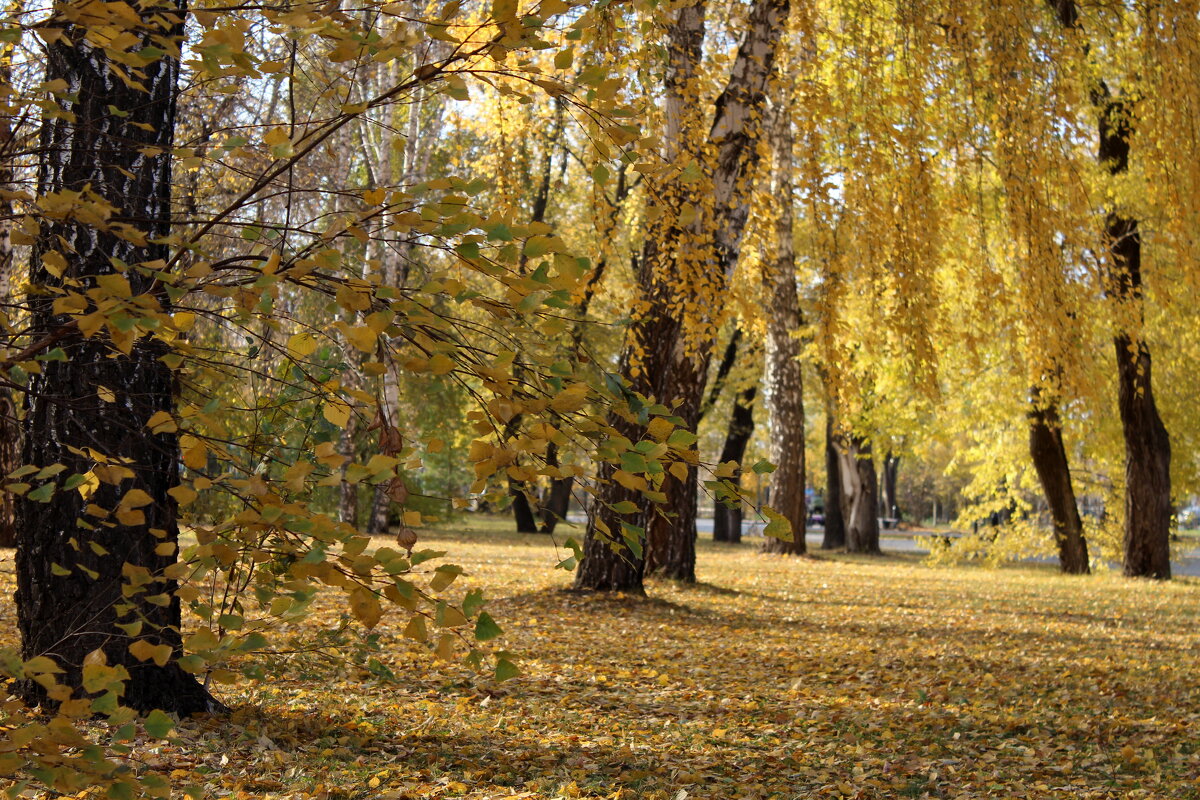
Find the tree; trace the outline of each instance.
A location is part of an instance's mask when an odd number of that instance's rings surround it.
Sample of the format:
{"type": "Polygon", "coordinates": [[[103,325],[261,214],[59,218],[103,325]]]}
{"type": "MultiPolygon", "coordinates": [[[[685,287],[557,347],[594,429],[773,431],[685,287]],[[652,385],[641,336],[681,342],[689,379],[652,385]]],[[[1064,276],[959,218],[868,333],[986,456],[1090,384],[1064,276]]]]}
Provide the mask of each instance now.
{"type": "Polygon", "coordinates": [[[169,351],[162,341],[134,330],[94,330],[63,313],[52,297],[64,286],[80,286],[102,298],[144,297],[154,318],[170,320],[171,300],[151,265],[164,265],[171,254],[162,241],[171,234],[172,149],[179,64],[184,8],[171,4],[149,6],[122,26],[145,48],[160,48],[167,53],[140,68],[141,86],[134,86],[85,26],[61,17],[63,36],[47,46],[46,80],[75,88],[43,122],[37,189],[45,207],[57,200],[66,212],[44,220],[33,246],[30,281],[43,289],[31,306],[31,338],[36,342],[53,341],[65,356],[32,375],[26,391],[22,459],[44,483],[17,501],[17,607],[24,659],[53,654],[66,692],[27,679],[18,690],[27,703],[59,703],[71,697],[71,688],[89,684],[88,665],[98,662],[127,675],[122,702],[141,712],[160,709],[182,714],[219,708],[204,688],[176,663],[182,652],[180,600],[171,573],[178,545],[177,501],[179,441],[170,420],[178,381],[163,359],[169,351]],[[56,474],[96,477],[91,491],[58,490],[56,474]],[[167,649],[168,659],[149,661],[137,659],[138,646],[167,649]]]}
{"type": "Polygon", "coordinates": [[[824,530],[822,544],[822,549],[829,550],[843,548],[847,542],[843,514],[841,463],[836,426],[831,410],[827,409],[825,432],[826,485],[824,503],[824,530]]]}
{"type": "Polygon", "coordinates": [[[793,219],[793,145],[791,92],[784,90],[773,104],[769,118],[770,142],[774,156],[773,194],[780,202],[774,239],[775,253],[767,271],[768,294],[766,364],[765,377],[770,448],[768,458],[775,466],[770,485],[770,504],[791,526],[790,540],[768,536],[764,539],[763,551],[787,554],[805,554],[806,547],[805,425],[800,331],[803,324],[796,284],[793,219]]]}
{"type": "Polygon", "coordinates": [[[841,477],[841,510],[846,532],[846,551],[854,553],[878,554],[880,550],[877,501],[878,497],[877,478],[869,440],[859,435],[849,434],[839,449],[839,473],[841,477]]]}
{"type": "MultiPolygon", "coordinates": [[[[717,462],[724,464],[732,462],[738,465],[730,481],[736,489],[741,490],[742,466],[748,444],[754,433],[754,411],[758,385],[750,385],[734,395],[726,437],[717,462]]],[[[740,496],[735,501],[717,502],[714,512],[713,540],[718,542],[739,543],[742,537],[743,513],[743,502],[740,496]]]]}
{"type": "Polygon", "coordinates": [[[1087,545],[1073,487],[1057,408],[1052,404],[1040,408],[1036,393],[1033,408],[1030,412],[1030,452],[1049,507],[1055,542],[1058,548],[1060,568],[1066,574],[1086,574],[1090,572],[1087,545]]]}
{"type": "MultiPolygon", "coordinates": [[[[1119,208],[1111,208],[1105,212],[1104,233],[1106,244],[1106,289],[1117,308],[1117,327],[1113,335],[1118,377],[1118,404],[1125,442],[1125,500],[1124,571],[1127,576],[1169,579],[1171,574],[1169,545],[1171,521],[1170,440],[1155,403],[1152,382],[1152,361],[1149,348],[1141,332],[1145,317],[1142,269],[1142,238],[1138,221],[1119,208]]],[[[1135,99],[1116,94],[1100,79],[1089,92],[1098,113],[1097,162],[1116,179],[1128,173],[1136,118],[1135,99]]],[[[1051,5],[1064,31],[1080,34],[1078,10],[1073,0],[1052,0],[1051,5]]]]}
{"type": "MultiPolygon", "coordinates": [[[[746,32],[709,126],[700,125],[696,91],[704,31],[704,2],[675,10],[669,26],[665,86],[667,163],[676,168],[675,178],[662,186],[657,219],[645,240],[639,262],[639,281],[644,307],[634,319],[620,363],[621,372],[632,376],[632,393],[672,405],[684,430],[695,430],[711,355],[714,321],[709,304],[718,299],[736,262],[748,210],[742,183],[756,162],[758,122],[787,12],[787,0],[758,0],[751,9],[746,32]],[[701,176],[712,194],[696,191],[701,176]],[[702,141],[711,142],[711,157],[700,150],[702,141]],[[697,142],[696,133],[707,126],[707,137],[697,142]]],[[[632,549],[620,552],[621,546],[604,537],[603,530],[621,530],[622,520],[610,510],[624,502],[645,506],[639,491],[612,482],[607,468],[602,469],[595,516],[589,524],[583,557],[574,585],[579,589],[641,591],[644,570],[656,568],[668,577],[694,581],[696,497],[687,465],[664,479],[663,492],[668,498],[662,509],[641,512],[624,529],[634,538],[644,530],[649,565],[632,549]]],[[[614,419],[613,428],[632,443],[641,438],[638,424],[614,419]]]]}

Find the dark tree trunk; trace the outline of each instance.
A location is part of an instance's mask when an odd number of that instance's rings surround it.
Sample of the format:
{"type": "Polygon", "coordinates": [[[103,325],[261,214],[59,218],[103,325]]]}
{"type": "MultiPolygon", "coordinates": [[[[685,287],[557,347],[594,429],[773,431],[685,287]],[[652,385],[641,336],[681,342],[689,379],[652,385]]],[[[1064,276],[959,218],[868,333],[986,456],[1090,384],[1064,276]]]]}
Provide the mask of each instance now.
{"type": "MultiPolygon", "coordinates": [[[[574,588],[580,591],[623,591],[640,595],[644,593],[645,562],[643,557],[645,540],[645,511],[622,518],[609,507],[627,500],[644,509],[639,491],[627,488],[612,478],[617,467],[607,462],[601,462],[595,496],[592,498],[587,531],[584,542],[584,555],[576,570],[574,588]]],[[[634,440],[639,435],[639,427],[618,416],[614,421],[618,433],[634,440]]]]}
{"type": "Polygon", "coordinates": [[[883,460],[883,472],[881,486],[882,510],[883,516],[893,520],[898,521],[902,519],[902,513],[898,505],[897,496],[897,482],[900,457],[895,455],[889,450],[883,460]]]}
{"type": "MultiPolygon", "coordinates": [[[[754,405],[758,386],[750,386],[735,396],[726,438],[719,459],[719,463],[734,461],[740,465],[731,481],[740,489],[742,481],[742,464],[748,444],[754,433],[754,405]]],[[[739,543],[742,537],[743,504],[740,498],[735,506],[729,506],[722,502],[717,502],[714,514],[714,528],[713,539],[718,542],[739,543]]]]}
{"type": "Polygon", "coordinates": [[[531,505],[524,491],[524,482],[509,480],[509,492],[512,499],[512,507],[517,533],[538,533],[538,524],[531,505]]]}
{"type": "MultiPolygon", "coordinates": [[[[1171,519],[1170,440],[1157,409],[1152,388],[1152,364],[1150,350],[1138,331],[1144,319],[1141,265],[1141,239],[1137,221],[1111,211],[1105,220],[1110,249],[1110,290],[1125,319],[1114,340],[1118,374],[1118,403],[1123,430],[1126,457],[1125,470],[1126,489],[1125,506],[1124,573],[1128,577],[1171,578],[1169,543],[1171,519]]],[[[1119,99],[1108,99],[1101,112],[1099,158],[1113,176],[1127,172],[1132,129],[1127,105],[1119,99]]]]}
{"type": "Polygon", "coordinates": [[[1058,551],[1061,571],[1070,574],[1086,574],[1090,572],[1087,546],[1072,484],[1057,407],[1053,403],[1043,406],[1040,401],[1040,391],[1034,389],[1034,405],[1029,414],[1030,424],[1030,452],[1050,511],[1054,537],[1058,551]]]}
{"type": "MultiPolygon", "coordinates": [[[[695,574],[698,503],[696,467],[689,467],[687,480],[681,480],[667,473],[661,489],[668,499],[667,503],[648,508],[646,516],[646,573],[688,582],[695,582],[695,574]]],[[[675,411],[686,429],[695,431],[699,420],[699,402],[703,395],[707,363],[689,355],[676,353],[668,355],[662,368],[649,373],[657,376],[654,395],[659,398],[670,397],[673,391],[681,401],[675,411]]],[[[670,324],[677,328],[678,322],[671,319],[670,324]]]]}
{"type": "MultiPolygon", "coordinates": [[[[86,338],[65,327],[70,320],[53,312],[48,292],[31,303],[30,329],[34,340],[59,334],[69,360],[45,362],[42,373],[32,377],[26,399],[22,460],[38,467],[62,464],[68,469],[49,480],[59,484],[72,474],[96,472],[97,462],[81,453],[86,447],[117,463],[127,463],[132,476],[104,469],[101,484],[86,501],[76,489],[61,489],[45,503],[24,496],[18,501],[17,612],[23,657],[50,656],[65,670],[59,681],[81,690],[84,658],[99,649],[110,665],[121,665],[130,673],[122,702],[142,712],[157,708],[182,714],[215,709],[215,700],[171,659],[164,667],[132,657],[128,647],[137,640],[169,647],[174,658],[182,656],[180,603],[167,570],[175,564],[178,533],[175,501],[167,492],[178,483],[179,449],[176,433],[152,433],[145,424],[154,413],[172,411],[177,379],[162,361],[167,345],[150,337],[115,341],[105,331],[86,338]],[[99,385],[112,391],[116,402],[106,402],[96,394],[99,385]],[[137,634],[116,625],[142,622],[137,634]]],[[[152,241],[170,232],[171,164],[178,61],[166,56],[144,67],[144,92],[127,87],[105,53],[84,41],[84,31],[65,20],[55,20],[67,38],[47,47],[46,80],[63,80],[75,99],[61,101],[69,114],[48,115],[43,122],[38,178],[39,194],[89,189],[119,209],[112,220],[133,224],[152,241]]],[[[166,245],[135,243],[72,219],[43,219],[31,262],[31,284],[61,287],[65,282],[43,268],[43,258],[57,250],[66,261],[65,277],[94,288],[99,277],[113,274],[116,259],[131,266],[168,257],[166,245]]],[[[149,48],[155,35],[181,40],[184,10],[177,6],[144,7],[142,41],[149,48]]],[[[152,297],[165,308],[168,301],[151,276],[132,268],[124,271],[133,295],[152,297]]],[[[28,703],[53,703],[41,685],[28,680],[16,688],[28,703]]]]}
{"type": "Polygon", "coordinates": [[[851,435],[847,447],[840,453],[842,486],[842,510],[846,531],[846,550],[851,553],[880,554],[877,502],[877,479],[869,441],[861,437],[851,435]]]}
{"type": "MultiPolygon", "coordinates": [[[[1116,304],[1118,321],[1114,339],[1118,372],[1118,402],[1125,444],[1125,498],[1124,575],[1132,577],[1171,578],[1169,547],[1171,516],[1170,446],[1169,435],[1158,412],[1152,390],[1150,350],[1141,335],[1144,316],[1141,264],[1141,241],[1138,221],[1111,209],[1106,216],[1105,232],[1108,243],[1108,293],[1116,304]]],[[[1113,177],[1127,173],[1133,133],[1133,99],[1114,96],[1102,80],[1092,88],[1092,102],[1099,112],[1097,161],[1113,177]]],[[[1048,0],[1062,27],[1070,29],[1080,26],[1075,0],[1048,0]]]]}
{"type": "MultiPolygon", "coordinates": [[[[548,495],[540,514],[541,524],[539,532],[543,534],[552,534],[558,522],[565,519],[568,511],[575,478],[571,476],[552,479],[548,495]]],[[[558,446],[551,442],[547,448],[547,465],[553,467],[559,467],[558,446]]]]}
{"type": "Polygon", "coordinates": [[[826,415],[826,431],[825,452],[827,476],[826,483],[824,526],[822,549],[830,550],[843,548],[846,544],[846,535],[842,511],[842,481],[838,446],[832,412],[826,415]]]}
{"type": "Polygon", "coordinates": [[[1168,434],[1157,411],[1151,388],[1151,357],[1144,340],[1135,342],[1127,334],[1115,337],[1119,374],[1119,402],[1126,448],[1126,488],[1124,554],[1124,572],[1125,576],[1169,579],[1171,575],[1169,544],[1172,508],[1170,501],[1170,444],[1168,434]]]}
{"type": "MultiPolygon", "coordinates": [[[[0,477],[8,474],[20,467],[20,427],[17,420],[15,399],[11,390],[7,387],[0,389],[0,477]]],[[[14,209],[11,200],[4,196],[0,200],[0,303],[9,308],[15,302],[14,289],[17,284],[11,234],[14,209]]],[[[0,190],[9,191],[13,189],[13,167],[14,133],[11,119],[4,117],[0,119],[0,190]]],[[[0,547],[13,547],[16,543],[15,512],[15,495],[0,489],[0,547]]],[[[11,86],[12,77],[8,57],[0,65],[0,84],[11,86]]]]}
{"type": "Polygon", "coordinates": [[[552,534],[558,523],[566,518],[568,511],[574,483],[574,477],[568,477],[553,480],[546,505],[542,508],[540,534],[552,534]]]}

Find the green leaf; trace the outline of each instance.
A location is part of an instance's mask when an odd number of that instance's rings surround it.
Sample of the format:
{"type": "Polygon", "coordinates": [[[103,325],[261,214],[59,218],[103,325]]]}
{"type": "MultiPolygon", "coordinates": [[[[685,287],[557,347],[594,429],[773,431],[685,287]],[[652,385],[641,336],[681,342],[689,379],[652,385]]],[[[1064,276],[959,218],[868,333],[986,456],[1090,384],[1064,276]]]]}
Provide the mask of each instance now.
{"type": "Polygon", "coordinates": [[[465,614],[469,616],[474,616],[484,603],[483,593],[481,589],[472,589],[466,593],[462,605],[462,609],[465,614]]]}
{"type": "Polygon", "coordinates": [[[56,484],[52,482],[48,482],[29,492],[27,496],[28,499],[43,503],[48,503],[52,498],[57,488],[56,484]]]}
{"type": "Polygon", "coordinates": [[[678,448],[688,448],[695,444],[698,438],[694,433],[681,428],[672,431],[666,442],[673,447],[678,448]]]}
{"type": "Polygon", "coordinates": [[[519,669],[512,662],[505,658],[499,658],[497,661],[494,676],[495,680],[502,681],[518,676],[520,673],[519,669]]]}
{"type": "Polygon", "coordinates": [[[610,506],[611,510],[618,514],[632,514],[638,511],[637,505],[631,501],[624,500],[610,506]]]}
{"type": "Polygon", "coordinates": [[[646,472],[647,467],[646,461],[642,455],[632,451],[628,451],[621,454],[621,466],[626,472],[636,473],[646,472]]]}
{"type": "Polygon", "coordinates": [[[763,459],[753,465],[752,470],[755,474],[762,474],[774,472],[777,466],[773,464],[765,459],[763,459]]]}
{"type": "Polygon", "coordinates": [[[144,721],[144,726],[148,734],[156,738],[165,738],[175,726],[174,720],[169,716],[160,710],[156,709],[148,714],[144,721]]]}
{"type": "Polygon", "coordinates": [[[502,635],[502,630],[487,612],[481,612],[478,618],[474,632],[475,638],[479,641],[488,641],[502,635]]]}
{"type": "Polygon", "coordinates": [[[783,541],[790,542],[794,541],[794,535],[790,521],[785,517],[769,507],[764,507],[763,512],[769,521],[763,530],[764,536],[778,539],[783,541]]]}

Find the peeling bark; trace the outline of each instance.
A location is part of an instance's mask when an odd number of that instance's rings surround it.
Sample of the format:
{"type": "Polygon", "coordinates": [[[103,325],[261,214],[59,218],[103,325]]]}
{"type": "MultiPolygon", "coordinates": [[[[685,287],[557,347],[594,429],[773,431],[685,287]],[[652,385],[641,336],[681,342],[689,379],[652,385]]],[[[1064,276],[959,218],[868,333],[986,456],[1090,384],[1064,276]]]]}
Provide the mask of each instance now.
{"type": "Polygon", "coordinates": [[[869,441],[864,438],[852,435],[847,438],[845,446],[839,449],[839,471],[841,479],[841,507],[846,533],[846,551],[853,553],[880,554],[877,503],[877,478],[869,441]]]}
{"type": "Polygon", "coordinates": [[[769,537],[764,541],[763,552],[799,555],[806,552],[806,506],[805,421],[800,339],[798,335],[803,323],[796,286],[795,270],[792,165],[793,136],[790,103],[782,99],[772,107],[769,120],[770,135],[774,158],[773,190],[780,203],[775,232],[775,255],[766,278],[770,290],[766,350],[766,390],[770,449],[768,458],[775,466],[770,485],[769,504],[790,522],[793,533],[792,542],[769,537]]]}
{"type": "MultiPolygon", "coordinates": [[[[757,161],[758,120],[765,103],[765,92],[788,11],[788,0],[756,0],[749,17],[746,37],[738,50],[728,83],[718,99],[708,138],[716,145],[711,187],[711,213],[686,226],[677,222],[683,205],[691,201],[695,190],[677,181],[663,187],[663,199],[671,210],[659,228],[648,235],[639,264],[639,282],[648,308],[633,323],[621,365],[639,367],[632,375],[634,391],[668,404],[678,401],[677,415],[694,431],[703,397],[712,343],[691,344],[680,310],[680,279],[702,277],[709,292],[721,292],[735,264],[749,210],[740,185],[757,161]],[[713,229],[711,244],[706,243],[699,225],[713,229]],[[698,262],[705,266],[701,276],[690,276],[698,262]]],[[[645,570],[650,567],[669,577],[689,581],[695,580],[696,494],[691,481],[680,481],[671,476],[662,485],[668,501],[659,509],[647,510],[644,499],[608,482],[598,485],[597,508],[628,498],[644,509],[637,517],[645,523],[648,565],[623,573],[638,590],[645,570]]],[[[697,151],[694,136],[698,111],[691,88],[698,74],[704,31],[704,2],[679,8],[670,30],[665,94],[668,158],[684,165],[681,155],[697,151]]],[[[601,585],[590,578],[592,571],[581,567],[576,578],[577,589],[624,588],[620,585],[601,585]]],[[[606,558],[607,546],[586,548],[585,557],[606,558]]],[[[597,537],[599,531],[589,524],[588,541],[597,537]]],[[[599,574],[612,575],[614,571],[600,568],[599,574]]],[[[635,429],[632,440],[641,438],[635,429]]]]}

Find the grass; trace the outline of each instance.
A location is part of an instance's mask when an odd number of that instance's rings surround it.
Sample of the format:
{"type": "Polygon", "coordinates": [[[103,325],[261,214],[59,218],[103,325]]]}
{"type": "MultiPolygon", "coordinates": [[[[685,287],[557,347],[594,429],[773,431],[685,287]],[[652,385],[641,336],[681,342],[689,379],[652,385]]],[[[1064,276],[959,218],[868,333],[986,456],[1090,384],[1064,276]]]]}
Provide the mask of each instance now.
{"type": "Polygon", "coordinates": [[[398,684],[341,669],[226,688],[221,696],[236,709],[230,717],[184,721],[176,741],[142,754],[147,766],[181,784],[202,784],[205,796],[319,798],[666,798],[1000,798],[1200,798],[1200,584],[1188,580],[1157,584],[1106,575],[1069,579],[1037,567],[999,570],[925,568],[913,557],[767,557],[756,553],[757,540],[734,546],[700,542],[698,585],[651,581],[648,598],[574,595],[548,536],[508,534],[505,519],[422,532],[422,545],[445,549],[493,599],[488,608],[506,630],[502,645],[522,655],[522,677],[498,684],[438,663],[400,636],[386,617],[379,630],[398,684]]]}

